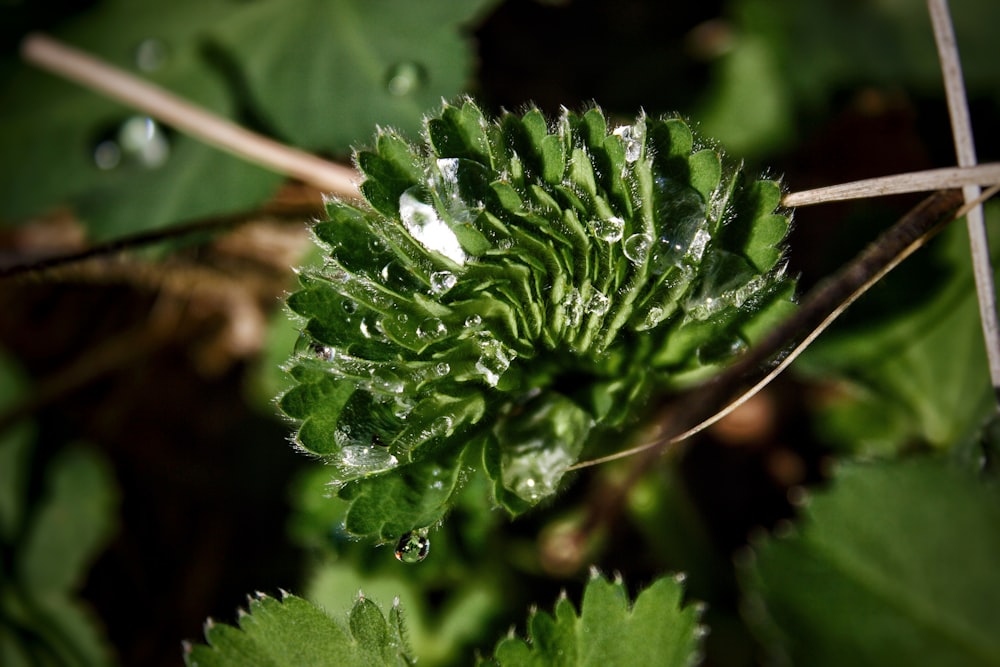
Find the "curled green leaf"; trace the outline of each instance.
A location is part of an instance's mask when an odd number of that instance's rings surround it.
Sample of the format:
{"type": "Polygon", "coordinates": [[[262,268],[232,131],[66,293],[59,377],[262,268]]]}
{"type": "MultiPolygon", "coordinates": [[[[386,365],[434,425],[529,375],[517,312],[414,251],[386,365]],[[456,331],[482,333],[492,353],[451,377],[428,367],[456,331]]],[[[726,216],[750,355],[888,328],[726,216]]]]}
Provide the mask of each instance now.
{"type": "Polygon", "coordinates": [[[341,496],[365,505],[348,513],[347,530],[388,540],[441,519],[466,466],[483,466],[495,483],[495,500],[515,514],[554,494],[566,469],[579,458],[593,435],[633,424],[650,398],[723,363],[744,347],[769,309],[786,304],[793,288],[780,263],[788,219],[775,212],[780,193],[777,183],[748,180],[715,151],[697,145],[687,125],[679,119],[641,116],[632,124],[610,129],[600,109],[565,113],[550,124],[537,109],[490,120],[469,100],[427,118],[424,144],[412,145],[392,131],[380,130],[372,147],[358,152],[356,161],[366,180],[360,186],[370,208],[333,200],[314,234],[328,256],[324,268],[304,272],[288,306],[303,319],[303,344],[288,366],[297,384],[280,402],[286,414],[300,421],[296,444],[334,465],[341,496]]]}

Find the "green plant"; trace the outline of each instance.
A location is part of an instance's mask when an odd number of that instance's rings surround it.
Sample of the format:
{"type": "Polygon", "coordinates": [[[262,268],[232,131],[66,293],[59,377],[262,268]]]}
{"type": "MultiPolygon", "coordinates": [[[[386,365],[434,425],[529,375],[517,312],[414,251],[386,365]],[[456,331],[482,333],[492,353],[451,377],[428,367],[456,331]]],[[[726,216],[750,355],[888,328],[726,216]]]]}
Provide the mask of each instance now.
{"type": "Polygon", "coordinates": [[[580,115],[567,112],[550,128],[538,110],[488,121],[472,102],[463,102],[427,119],[428,145],[413,147],[391,132],[380,133],[373,148],[356,154],[370,210],[339,202],[328,203],[329,220],[314,229],[328,256],[322,268],[301,273],[302,288],[288,299],[290,308],[304,319],[303,350],[289,365],[297,385],[281,398],[281,409],[301,422],[296,444],[336,467],[340,497],[351,501],[345,528],[353,534],[391,541],[412,530],[425,531],[445,514],[466,467],[483,467],[494,483],[495,502],[518,514],[555,493],[567,468],[577,462],[586,444],[635,423],[651,397],[718,366],[753,340],[763,321],[787,310],[793,287],[779,262],[788,219],[773,212],[781,195],[775,182],[747,181],[712,149],[694,149],[689,128],[679,119],[644,118],[611,130],[597,108],[580,115]]]}
{"type": "MultiPolygon", "coordinates": [[[[105,0],[53,27],[54,33],[276,139],[344,159],[353,145],[363,202],[348,181],[321,207],[259,207],[279,179],[102,100],[3,59],[0,214],[7,224],[63,204],[57,215],[1,231],[14,265],[0,267],[0,335],[35,381],[0,388],[0,664],[107,664],[112,643],[125,664],[176,663],[176,638],[193,637],[206,614],[229,618],[234,595],[259,587],[232,624],[208,620],[204,644],[184,643],[187,664],[693,664],[706,655],[710,664],[1000,664],[991,611],[1000,599],[995,567],[997,425],[965,232],[953,224],[928,243],[961,199],[945,192],[892,228],[863,263],[837,267],[904,209],[867,202],[837,213],[835,226],[800,209],[795,235],[779,202],[787,188],[913,168],[927,150],[937,164],[951,161],[935,118],[939,84],[922,6],[879,3],[847,8],[828,0],[727,0],[719,17],[703,7],[639,2],[602,11],[595,3],[318,2],[314,0],[177,2],[156,13],[105,0]],[[137,126],[168,142],[166,162],[106,161],[105,150],[137,126]],[[729,420],[677,445],[762,373],[781,369],[807,345],[788,372],[729,420]],[[84,572],[107,538],[116,484],[92,451],[64,445],[82,438],[109,452],[122,487],[122,534],[85,581],[84,572]],[[287,459],[304,468],[292,491],[291,547],[275,535],[287,459]],[[44,232],[68,229],[92,241],[125,239],[45,259],[44,232]],[[877,285],[819,339],[801,338],[817,323],[877,280],[877,285]],[[720,147],[788,173],[786,184],[723,157],[720,147]],[[482,42],[475,102],[460,96],[474,61],[468,29],[482,42]],[[254,251],[248,215],[285,217],[254,251]],[[300,220],[312,215],[313,249],[292,257],[276,251],[307,240],[300,220]],[[274,444],[289,428],[271,401],[277,393],[302,457],[274,444]],[[106,254],[154,242],[157,252],[108,262],[106,254]],[[512,100],[495,74],[498,61],[525,94],[512,100]],[[141,503],[145,489],[173,494],[159,512],[141,503]],[[178,629],[167,601],[177,599],[196,620],[178,629]],[[153,537],[153,556],[129,540],[137,523],[153,537]],[[929,246],[884,278],[883,270],[924,242],[929,246]],[[675,62],[704,57],[696,78],[675,62]],[[834,145],[809,143],[821,127],[834,134],[834,145]],[[109,621],[105,640],[84,600],[109,621]],[[167,637],[166,648],[149,640],[152,625],[167,637]],[[284,289],[292,318],[274,307],[284,289]],[[197,238],[187,251],[161,242],[197,238]],[[518,105],[541,90],[540,109],[518,105]],[[209,438],[187,437],[197,423],[209,438]]],[[[996,65],[988,58],[995,5],[955,2],[975,117],[996,110],[996,65]]],[[[989,159],[996,135],[987,124],[979,147],[989,159]]]]}

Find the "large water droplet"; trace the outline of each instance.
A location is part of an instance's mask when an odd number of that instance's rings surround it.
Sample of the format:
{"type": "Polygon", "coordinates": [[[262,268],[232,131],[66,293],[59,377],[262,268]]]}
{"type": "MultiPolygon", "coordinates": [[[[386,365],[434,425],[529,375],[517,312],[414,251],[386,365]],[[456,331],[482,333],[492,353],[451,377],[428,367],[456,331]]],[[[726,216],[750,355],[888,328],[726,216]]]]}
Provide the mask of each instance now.
{"type": "Polygon", "coordinates": [[[420,90],[426,83],[428,77],[426,70],[421,64],[411,61],[403,61],[392,65],[388,68],[385,78],[386,89],[391,95],[399,97],[410,95],[420,90]]]}
{"type": "Polygon", "coordinates": [[[389,452],[388,448],[369,445],[350,445],[342,448],[340,462],[343,467],[366,474],[371,474],[388,470],[397,466],[399,462],[397,458],[389,452]]]}
{"type": "Polygon", "coordinates": [[[479,327],[482,322],[481,316],[477,314],[474,314],[467,317],[465,321],[465,326],[470,329],[474,329],[479,327]]]}
{"type": "Polygon", "coordinates": [[[460,244],[456,235],[446,223],[440,219],[434,207],[419,200],[414,194],[412,187],[400,196],[399,205],[400,217],[411,236],[429,250],[438,252],[459,264],[464,264],[467,256],[460,244]]]}
{"type": "Polygon", "coordinates": [[[443,293],[448,291],[456,284],[457,280],[455,275],[448,271],[439,271],[431,274],[430,281],[432,290],[436,293],[443,293]]]}
{"type": "Polygon", "coordinates": [[[146,73],[154,72],[162,68],[166,62],[169,56],[169,50],[165,42],[159,39],[153,38],[148,38],[141,41],[136,47],[134,53],[134,59],[136,67],[141,71],[146,73]]]}
{"type": "Polygon", "coordinates": [[[133,116],[124,122],[119,131],[118,142],[124,156],[149,169],[154,169],[163,165],[169,156],[170,148],[169,143],[162,129],[151,117],[133,116]]]}
{"type": "Polygon", "coordinates": [[[590,223],[592,231],[596,237],[604,241],[611,243],[617,242],[622,238],[624,229],[624,220],[620,217],[615,216],[606,219],[598,220],[594,220],[590,223]]]}
{"type": "Polygon", "coordinates": [[[644,263],[648,255],[651,243],[650,237],[646,234],[638,233],[630,236],[626,239],[623,245],[623,251],[626,257],[634,264],[638,265],[644,263]]]}
{"type": "Polygon", "coordinates": [[[439,362],[435,367],[435,371],[438,376],[445,376],[449,374],[451,370],[450,364],[446,362],[439,362]]]}
{"type": "Polygon", "coordinates": [[[429,540],[426,536],[415,531],[410,531],[401,536],[398,542],[394,553],[397,560],[406,563],[417,563],[423,561],[427,556],[429,552],[430,544],[429,540]]]}

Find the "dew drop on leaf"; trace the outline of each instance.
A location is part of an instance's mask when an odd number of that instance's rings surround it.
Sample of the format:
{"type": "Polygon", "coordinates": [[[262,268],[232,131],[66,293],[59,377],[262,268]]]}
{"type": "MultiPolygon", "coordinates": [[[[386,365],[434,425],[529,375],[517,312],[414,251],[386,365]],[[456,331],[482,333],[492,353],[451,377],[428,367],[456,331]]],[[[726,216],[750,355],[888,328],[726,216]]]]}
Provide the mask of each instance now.
{"type": "Polygon", "coordinates": [[[642,145],[639,139],[636,135],[635,128],[630,125],[617,127],[612,133],[621,138],[624,144],[626,161],[631,163],[637,161],[640,157],[642,145]]]}
{"type": "Polygon", "coordinates": [[[648,255],[651,243],[649,236],[641,233],[630,235],[623,244],[623,251],[628,260],[637,265],[642,264],[646,259],[648,255]]]}
{"type": "Polygon", "coordinates": [[[428,318],[419,325],[416,332],[419,337],[426,340],[437,340],[446,336],[448,332],[445,324],[440,319],[434,318],[428,318]]]}
{"type": "Polygon", "coordinates": [[[507,370],[515,354],[512,350],[507,349],[500,341],[485,333],[481,333],[479,346],[480,356],[475,365],[476,370],[481,374],[488,385],[495,387],[498,383],[501,377],[507,370]]]}
{"type": "Polygon", "coordinates": [[[386,368],[377,368],[372,370],[371,377],[373,387],[385,393],[394,394],[398,394],[402,393],[405,387],[403,380],[397,374],[391,370],[386,368]]]}
{"type": "Polygon", "coordinates": [[[606,242],[611,243],[619,241],[623,236],[624,224],[623,218],[615,216],[605,219],[591,221],[591,227],[593,232],[596,237],[606,242]]]}
{"type": "Polygon", "coordinates": [[[341,448],[341,464],[353,472],[359,471],[365,474],[370,474],[391,469],[398,465],[398,459],[385,448],[372,445],[351,445],[341,448]]]}
{"type": "Polygon", "coordinates": [[[136,47],[134,53],[134,59],[136,67],[141,71],[147,73],[154,72],[161,69],[167,61],[169,54],[169,50],[165,42],[156,38],[148,38],[141,41],[136,47]]]}
{"type": "Polygon", "coordinates": [[[425,559],[429,552],[430,544],[429,539],[425,536],[415,531],[406,532],[399,540],[394,553],[397,560],[406,563],[418,563],[425,559]]]}
{"type": "Polygon", "coordinates": [[[95,165],[102,170],[111,170],[118,166],[121,160],[121,151],[117,141],[107,139],[97,143],[94,149],[93,158],[95,165]]]}
{"type": "Polygon", "coordinates": [[[431,274],[430,279],[432,290],[436,293],[443,293],[448,291],[456,284],[457,280],[455,275],[448,271],[439,271],[431,274]]]}
{"type": "Polygon", "coordinates": [[[420,90],[425,84],[428,77],[426,70],[421,64],[411,61],[402,61],[392,65],[388,68],[385,78],[386,89],[392,96],[401,97],[410,95],[420,90]]]}
{"type": "Polygon", "coordinates": [[[118,133],[118,144],[124,157],[148,169],[160,168],[167,161],[170,151],[170,146],[164,131],[152,118],[141,116],[133,116],[126,120],[121,126],[118,133]]]}
{"type": "Polygon", "coordinates": [[[605,314],[608,310],[610,306],[610,298],[601,292],[595,292],[591,297],[587,304],[587,311],[598,316],[605,314]]]}
{"type": "Polygon", "coordinates": [[[480,326],[482,322],[482,318],[477,314],[473,314],[468,317],[465,321],[465,326],[470,329],[476,328],[480,326]]]}
{"type": "Polygon", "coordinates": [[[410,235],[429,250],[436,251],[460,265],[465,263],[467,256],[460,244],[455,234],[447,224],[441,220],[434,207],[421,201],[414,193],[412,188],[401,195],[399,201],[399,208],[400,218],[410,235]]]}

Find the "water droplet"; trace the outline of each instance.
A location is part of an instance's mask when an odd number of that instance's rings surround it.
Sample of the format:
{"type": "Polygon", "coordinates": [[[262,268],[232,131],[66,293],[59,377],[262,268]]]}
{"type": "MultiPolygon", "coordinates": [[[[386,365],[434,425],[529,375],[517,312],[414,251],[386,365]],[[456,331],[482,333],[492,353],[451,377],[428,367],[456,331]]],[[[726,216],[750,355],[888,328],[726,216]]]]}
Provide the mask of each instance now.
{"type": "Polygon", "coordinates": [[[93,159],[96,166],[102,170],[111,170],[118,166],[121,160],[121,151],[117,142],[113,140],[105,140],[99,142],[95,147],[93,155],[93,159]]]}
{"type": "Polygon", "coordinates": [[[642,144],[639,135],[636,131],[635,127],[630,125],[620,126],[612,132],[621,138],[624,144],[626,161],[630,163],[638,160],[641,154],[642,144]]]}
{"type": "Polygon", "coordinates": [[[512,360],[516,355],[513,351],[508,349],[499,341],[483,331],[480,336],[480,356],[475,365],[476,370],[482,374],[488,385],[495,387],[508,368],[512,360]]]}
{"type": "Polygon", "coordinates": [[[394,553],[397,560],[406,563],[417,563],[423,561],[429,553],[430,543],[427,537],[415,531],[410,531],[401,536],[398,542],[394,553]]]}
{"type": "Polygon", "coordinates": [[[316,345],[313,349],[315,356],[319,359],[325,361],[332,361],[336,355],[335,349],[331,347],[316,345]]]}
{"type": "Polygon", "coordinates": [[[403,61],[392,65],[388,68],[385,79],[386,88],[391,95],[399,97],[410,95],[424,86],[428,78],[426,70],[421,64],[411,61],[403,61]]]}
{"type": "Polygon", "coordinates": [[[355,313],[357,309],[357,305],[354,301],[350,300],[346,300],[342,302],[342,307],[345,312],[349,314],[355,313]]]}
{"type": "Polygon", "coordinates": [[[594,220],[590,223],[593,234],[598,238],[604,241],[611,243],[619,241],[623,236],[624,224],[624,220],[620,217],[615,216],[610,218],[601,220],[594,220]]]}
{"type": "Polygon", "coordinates": [[[449,374],[451,369],[450,365],[446,362],[439,362],[435,367],[435,372],[440,376],[445,376],[449,374]]]}
{"type": "Polygon", "coordinates": [[[431,274],[430,279],[432,290],[436,293],[443,293],[448,291],[456,284],[457,280],[455,275],[448,271],[439,271],[431,274]]]}
{"type": "Polygon", "coordinates": [[[148,169],[154,169],[162,166],[169,156],[170,148],[169,143],[162,129],[152,118],[140,116],[133,116],[126,120],[119,129],[118,140],[122,155],[148,169]]]}
{"type": "Polygon", "coordinates": [[[419,325],[416,332],[419,337],[428,340],[437,340],[447,335],[448,331],[446,325],[440,319],[434,318],[428,318],[419,325]]]}
{"type": "Polygon", "coordinates": [[[687,250],[687,256],[696,261],[700,261],[703,255],[711,236],[707,229],[702,228],[698,230],[692,239],[687,250]]]}
{"type": "Polygon", "coordinates": [[[648,255],[651,243],[650,236],[640,233],[629,236],[623,244],[623,251],[626,257],[634,264],[638,265],[644,263],[648,255]]]}
{"type": "Polygon", "coordinates": [[[401,323],[405,323],[409,320],[409,316],[405,313],[399,313],[396,317],[397,321],[401,323]]]}
{"type": "Polygon", "coordinates": [[[579,290],[573,288],[566,296],[563,302],[563,306],[568,326],[575,327],[579,325],[583,316],[584,307],[579,290]]]}
{"type": "Polygon", "coordinates": [[[372,387],[385,393],[396,394],[402,393],[405,387],[403,380],[391,369],[383,367],[379,367],[371,370],[372,387]]]}
{"type": "Polygon", "coordinates": [[[369,474],[380,472],[396,467],[399,463],[397,458],[389,452],[387,448],[368,445],[351,445],[342,448],[340,464],[345,468],[369,474]]]}
{"type": "Polygon", "coordinates": [[[596,291],[589,300],[587,306],[587,311],[598,316],[606,313],[610,306],[610,298],[601,292],[596,291]]]}
{"type": "Polygon", "coordinates": [[[400,197],[399,204],[400,218],[412,237],[428,249],[439,253],[459,264],[464,264],[467,258],[466,254],[459,243],[457,236],[446,223],[442,221],[434,207],[419,200],[414,194],[412,188],[403,193],[400,197]]]}
{"type": "Polygon", "coordinates": [[[468,317],[465,321],[465,327],[472,329],[476,328],[480,326],[482,322],[482,318],[477,314],[473,314],[468,317]]]}
{"type": "Polygon", "coordinates": [[[162,68],[168,59],[169,54],[169,50],[166,44],[162,40],[154,38],[148,38],[141,41],[134,50],[134,59],[136,67],[143,72],[154,72],[162,68]]]}
{"type": "Polygon", "coordinates": [[[664,313],[664,309],[658,306],[653,306],[648,311],[643,323],[643,328],[647,329],[655,327],[663,319],[664,313]]]}

